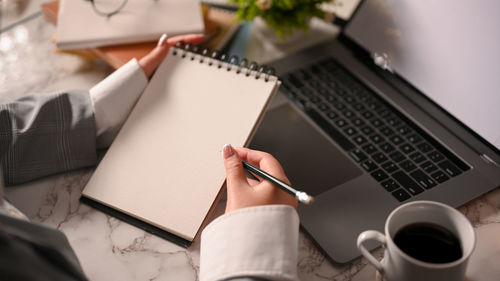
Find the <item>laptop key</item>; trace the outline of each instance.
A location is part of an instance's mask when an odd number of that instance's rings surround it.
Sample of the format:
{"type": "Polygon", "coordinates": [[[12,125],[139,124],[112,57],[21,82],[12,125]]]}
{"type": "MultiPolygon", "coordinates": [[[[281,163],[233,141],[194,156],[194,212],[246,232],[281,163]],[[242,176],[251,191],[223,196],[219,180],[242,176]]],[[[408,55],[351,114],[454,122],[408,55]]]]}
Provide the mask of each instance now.
{"type": "Polygon", "coordinates": [[[418,144],[417,147],[421,152],[426,153],[431,151],[432,150],[433,150],[432,146],[425,142],[418,144]]]}
{"type": "Polygon", "coordinates": [[[365,152],[369,154],[373,154],[373,153],[377,152],[377,148],[373,145],[372,144],[368,144],[362,147],[365,152]]]}
{"type": "Polygon", "coordinates": [[[387,120],[388,124],[392,126],[393,127],[394,127],[398,126],[402,124],[400,119],[396,117],[392,117],[394,118],[391,118],[387,120]]]}
{"type": "Polygon", "coordinates": [[[414,153],[409,156],[411,160],[418,164],[419,163],[420,163],[426,160],[425,156],[424,156],[420,153],[418,152],[416,152],[414,153]]]}
{"type": "Polygon", "coordinates": [[[415,164],[409,160],[406,160],[404,161],[399,164],[401,168],[405,170],[407,172],[409,172],[417,168],[415,164]]]}
{"type": "Polygon", "coordinates": [[[401,185],[412,195],[416,195],[424,191],[424,189],[419,186],[415,181],[403,172],[399,171],[400,172],[397,172],[392,175],[395,180],[401,185]]]}
{"type": "Polygon", "coordinates": [[[416,170],[410,174],[420,185],[426,189],[429,189],[437,185],[435,181],[433,180],[422,171],[420,170],[416,170]]]}
{"type": "Polygon", "coordinates": [[[404,126],[397,128],[397,130],[401,135],[405,135],[411,132],[413,130],[409,129],[411,128],[409,127],[405,125],[406,126],[404,126]]]}
{"type": "Polygon", "coordinates": [[[320,68],[319,65],[312,65],[309,70],[312,73],[317,75],[315,76],[324,81],[329,81],[327,82],[334,81],[332,82],[336,81],[332,78],[332,76],[328,71],[324,71],[324,69],[320,68]],[[315,69],[312,68],[315,67],[315,69]]]}
{"type": "Polygon", "coordinates": [[[441,161],[445,159],[445,157],[440,153],[436,151],[434,151],[427,154],[427,155],[431,161],[432,161],[436,163],[441,161]]]}
{"type": "Polygon", "coordinates": [[[334,127],[322,116],[316,110],[309,108],[305,111],[309,117],[315,121],[317,125],[321,127],[335,142],[345,150],[350,150],[354,148],[355,148],[354,144],[341,133],[334,127]]]}
{"type": "Polygon", "coordinates": [[[373,133],[374,131],[371,127],[367,126],[365,126],[361,128],[361,130],[365,135],[369,135],[373,133]]]}
{"type": "Polygon", "coordinates": [[[387,137],[388,136],[389,136],[395,133],[394,132],[394,131],[388,127],[384,126],[386,127],[383,127],[379,129],[382,134],[387,137]]]}
{"type": "Polygon", "coordinates": [[[327,88],[320,87],[318,89],[319,94],[325,97],[331,92],[326,89],[327,88]]]}
{"type": "Polygon", "coordinates": [[[391,193],[399,202],[402,202],[412,197],[411,196],[408,192],[407,192],[401,188],[391,193]]]}
{"type": "Polygon", "coordinates": [[[359,127],[364,125],[365,124],[363,120],[359,118],[356,118],[352,120],[352,122],[355,126],[359,127]]]}
{"type": "Polygon", "coordinates": [[[388,176],[385,172],[380,169],[377,170],[371,173],[372,177],[376,180],[379,181],[379,182],[388,178],[388,176]]]}
{"type": "Polygon", "coordinates": [[[330,109],[328,105],[324,103],[320,103],[319,105],[318,103],[318,108],[322,111],[328,111],[330,109]]]}
{"type": "Polygon", "coordinates": [[[356,148],[356,149],[353,150],[349,152],[349,154],[356,162],[360,162],[366,160],[367,158],[366,154],[364,154],[361,150],[356,148]]]}
{"type": "Polygon", "coordinates": [[[347,125],[347,122],[343,119],[339,119],[335,121],[335,124],[339,127],[341,128],[347,125]]]}
{"type": "Polygon", "coordinates": [[[343,110],[346,109],[346,106],[342,103],[337,102],[333,104],[334,107],[339,110],[343,110]]]}
{"type": "Polygon", "coordinates": [[[462,173],[459,168],[454,165],[450,161],[446,160],[438,164],[438,166],[446,172],[449,176],[454,177],[462,173]]]}
{"type": "Polygon", "coordinates": [[[377,109],[381,108],[382,105],[378,102],[377,101],[373,101],[369,103],[368,102],[368,107],[371,109],[376,111],[377,109]]]}
{"type": "Polygon", "coordinates": [[[398,145],[403,143],[404,141],[400,136],[396,135],[394,136],[393,136],[389,138],[393,144],[398,145]]]}
{"type": "Polygon", "coordinates": [[[389,109],[385,109],[378,111],[379,116],[385,119],[390,118],[392,118],[392,114],[389,109]]]}
{"type": "Polygon", "coordinates": [[[372,159],[376,161],[376,162],[380,164],[381,163],[382,163],[388,160],[388,159],[383,153],[379,152],[377,153],[376,153],[372,155],[372,159]]]}
{"type": "Polygon", "coordinates": [[[343,96],[347,94],[347,91],[343,90],[345,89],[340,88],[336,88],[335,91],[336,94],[342,97],[343,96]]]}
{"type": "Polygon", "coordinates": [[[326,98],[328,102],[333,103],[337,101],[337,98],[334,96],[330,94],[326,96],[326,98]]]}
{"type": "Polygon", "coordinates": [[[345,102],[349,104],[353,104],[357,101],[356,100],[353,96],[348,95],[350,96],[345,96],[344,99],[345,102]]]}
{"type": "Polygon", "coordinates": [[[370,139],[374,142],[372,143],[378,144],[384,141],[384,138],[378,134],[373,134],[375,135],[370,136],[370,139]]]}
{"type": "Polygon", "coordinates": [[[343,113],[345,117],[350,119],[356,116],[354,112],[350,110],[345,110],[343,113]]]}
{"type": "Polygon", "coordinates": [[[316,89],[320,87],[321,87],[321,83],[315,80],[307,80],[303,79],[302,81],[307,81],[307,82],[312,88],[316,88],[316,89]]]}
{"type": "Polygon", "coordinates": [[[373,126],[377,128],[382,126],[384,125],[383,121],[377,118],[377,119],[372,120],[371,123],[373,126]]]}
{"type": "Polygon", "coordinates": [[[348,127],[343,130],[346,135],[351,136],[355,135],[358,132],[352,127],[348,127]]]}
{"type": "Polygon", "coordinates": [[[429,161],[427,161],[423,163],[419,166],[427,173],[431,173],[439,169],[438,168],[438,167],[431,162],[429,161]]]}
{"type": "Polygon", "coordinates": [[[335,89],[339,87],[339,86],[338,82],[331,79],[330,79],[327,84],[328,87],[332,89],[335,89]]]}
{"type": "Polygon", "coordinates": [[[389,155],[389,156],[392,160],[396,162],[400,162],[404,160],[405,159],[407,158],[401,153],[402,152],[396,151],[390,154],[389,155]]]}
{"type": "Polygon", "coordinates": [[[412,134],[407,137],[407,138],[409,142],[414,144],[419,143],[422,139],[419,135],[415,134],[412,134]]]}
{"type": "Polygon", "coordinates": [[[315,95],[313,91],[314,90],[309,89],[311,88],[304,87],[300,89],[300,94],[301,92],[304,96],[311,97],[315,95]]]}
{"type": "Polygon", "coordinates": [[[366,108],[360,103],[354,103],[352,106],[355,110],[359,112],[364,110],[366,108]]]}
{"type": "Polygon", "coordinates": [[[334,118],[338,117],[337,113],[334,112],[334,111],[331,111],[327,112],[327,114],[328,118],[332,119],[336,119],[334,118]]]}
{"type": "Polygon", "coordinates": [[[312,103],[316,104],[320,102],[321,100],[319,97],[315,96],[310,96],[309,99],[312,103]]]}
{"type": "Polygon", "coordinates": [[[366,111],[361,114],[365,119],[371,119],[374,115],[373,113],[369,111],[366,111]]]}
{"type": "Polygon", "coordinates": [[[389,192],[391,192],[395,190],[400,187],[400,185],[396,183],[393,179],[389,179],[382,182],[381,183],[381,184],[384,188],[385,189],[389,192]]]}
{"type": "Polygon", "coordinates": [[[395,149],[396,148],[389,143],[385,142],[380,145],[379,146],[382,151],[386,153],[389,153],[395,150],[395,149]]]}
{"type": "Polygon", "coordinates": [[[355,142],[359,145],[361,145],[367,142],[367,139],[360,135],[356,136],[353,138],[354,142],[355,142]]]}
{"type": "Polygon", "coordinates": [[[431,177],[435,179],[438,183],[442,183],[448,180],[449,178],[445,173],[441,171],[434,172],[436,173],[431,174],[431,177]]]}
{"type": "Polygon", "coordinates": [[[361,165],[367,172],[371,172],[377,169],[378,167],[375,162],[371,160],[366,160],[368,161],[364,161],[361,165]]]}
{"type": "Polygon", "coordinates": [[[400,150],[406,154],[408,154],[416,150],[410,145],[406,143],[404,144],[400,146],[399,145],[400,150]]]}
{"type": "Polygon", "coordinates": [[[390,161],[383,163],[382,166],[382,167],[386,172],[391,174],[399,169],[397,165],[390,161]]]}

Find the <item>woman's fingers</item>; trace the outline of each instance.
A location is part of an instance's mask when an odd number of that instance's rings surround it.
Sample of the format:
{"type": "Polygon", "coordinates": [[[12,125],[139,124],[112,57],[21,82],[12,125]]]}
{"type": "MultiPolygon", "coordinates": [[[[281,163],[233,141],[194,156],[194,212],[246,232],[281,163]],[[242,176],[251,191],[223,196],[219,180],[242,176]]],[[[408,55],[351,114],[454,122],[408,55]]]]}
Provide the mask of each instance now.
{"type": "MultiPolygon", "coordinates": [[[[227,144],[223,148],[224,165],[225,165],[227,183],[228,189],[234,188],[235,189],[242,187],[248,187],[248,183],[244,168],[240,159],[237,152],[233,149],[231,145],[227,144]]],[[[227,191],[230,192],[230,190],[227,191]]]]}
{"type": "Polygon", "coordinates": [[[201,43],[204,39],[204,35],[200,34],[193,34],[181,35],[175,36],[171,38],[167,38],[167,34],[163,34],[160,38],[158,42],[156,47],[149,53],[145,56],[139,60],[139,64],[148,78],[150,78],[156,69],[163,60],[167,53],[169,48],[175,45],[179,41],[181,41],[192,44],[196,44],[201,43]]]}
{"type": "Polygon", "coordinates": [[[289,184],[289,181],[285,174],[285,173],[281,165],[276,158],[275,158],[270,154],[266,152],[249,149],[247,148],[239,147],[237,148],[233,148],[237,151],[240,158],[256,166],[266,172],[279,179],[284,181],[289,184]]]}
{"type": "Polygon", "coordinates": [[[203,34],[188,34],[186,35],[180,35],[169,38],[166,41],[169,46],[174,46],[177,42],[181,41],[187,43],[193,44],[195,45],[201,43],[204,39],[205,38],[203,34]]]}

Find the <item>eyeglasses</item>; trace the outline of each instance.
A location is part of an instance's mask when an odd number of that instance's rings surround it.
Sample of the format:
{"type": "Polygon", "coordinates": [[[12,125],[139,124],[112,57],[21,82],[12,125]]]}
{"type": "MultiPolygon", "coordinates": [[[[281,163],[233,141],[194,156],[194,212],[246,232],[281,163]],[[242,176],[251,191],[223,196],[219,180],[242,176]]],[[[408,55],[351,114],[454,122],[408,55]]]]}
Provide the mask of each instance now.
{"type": "Polygon", "coordinates": [[[93,9],[98,15],[106,17],[110,17],[116,14],[124,7],[128,0],[84,0],[91,3],[93,9]]]}
{"type": "MultiPolygon", "coordinates": [[[[101,16],[108,17],[108,18],[116,14],[125,6],[128,1],[129,0],[83,0],[86,1],[91,2],[93,10],[99,15],[101,16]]],[[[154,2],[158,2],[158,0],[153,0],[154,2]]]]}

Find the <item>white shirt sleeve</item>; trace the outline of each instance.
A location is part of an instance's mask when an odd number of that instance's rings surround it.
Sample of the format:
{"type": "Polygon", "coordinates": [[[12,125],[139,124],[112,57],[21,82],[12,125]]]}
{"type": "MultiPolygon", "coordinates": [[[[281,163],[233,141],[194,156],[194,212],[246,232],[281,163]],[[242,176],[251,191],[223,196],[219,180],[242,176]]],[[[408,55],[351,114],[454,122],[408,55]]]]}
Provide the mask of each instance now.
{"type": "Polygon", "coordinates": [[[101,148],[109,146],[116,135],[141,94],[147,85],[148,80],[144,72],[136,59],[132,59],[126,64],[121,67],[99,83],[90,89],[90,96],[93,104],[97,133],[97,146],[101,148]]]}
{"type": "Polygon", "coordinates": [[[283,205],[267,205],[241,209],[224,215],[211,222],[204,230],[201,238],[200,261],[200,281],[211,281],[242,277],[253,277],[268,280],[298,280],[297,267],[299,224],[299,219],[296,210],[289,206],[283,205]]]}

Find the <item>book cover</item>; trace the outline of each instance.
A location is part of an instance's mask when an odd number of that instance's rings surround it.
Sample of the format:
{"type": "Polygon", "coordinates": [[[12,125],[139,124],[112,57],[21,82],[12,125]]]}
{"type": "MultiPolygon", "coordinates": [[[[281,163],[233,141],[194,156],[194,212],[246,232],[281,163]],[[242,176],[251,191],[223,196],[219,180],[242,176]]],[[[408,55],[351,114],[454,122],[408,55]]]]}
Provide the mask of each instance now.
{"type": "Polygon", "coordinates": [[[203,32],[204,26],[200,4],[198,0],[164,0],[160,1],[128,0],[119,11],[111,16],[100,15],[96,10],[99,2],[76,0],[61,0],[58,13],[57,36],[56,43],[57,47],[63,50],[145,42],[157,40],[163,33],[171,35],[203,32]]]}

